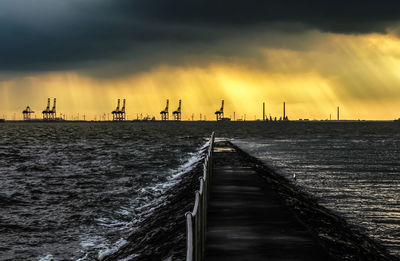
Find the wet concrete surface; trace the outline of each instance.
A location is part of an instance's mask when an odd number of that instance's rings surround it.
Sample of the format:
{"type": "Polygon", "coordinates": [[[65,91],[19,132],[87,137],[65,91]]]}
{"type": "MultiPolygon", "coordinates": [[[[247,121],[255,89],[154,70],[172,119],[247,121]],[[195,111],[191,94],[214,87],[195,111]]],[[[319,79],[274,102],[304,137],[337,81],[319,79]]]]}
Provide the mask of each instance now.
{"type": "Polygon", "coordinates": [[[277,193],[272,190],[268,183],[251,168],[242,164],[238,153],[229,144],[218,140],[214,153],[214,165],[208,214],[208,226],[206,238],[206,261],[218,260],[334,260],[308,229],[297,219],[295,214],[284,204],[277,193]]]}

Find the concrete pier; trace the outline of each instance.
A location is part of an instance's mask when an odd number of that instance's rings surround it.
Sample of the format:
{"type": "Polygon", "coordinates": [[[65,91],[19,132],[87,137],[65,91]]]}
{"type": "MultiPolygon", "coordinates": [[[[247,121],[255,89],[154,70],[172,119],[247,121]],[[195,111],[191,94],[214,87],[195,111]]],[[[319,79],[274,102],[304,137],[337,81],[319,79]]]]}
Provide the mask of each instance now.
{"type": "Polygon", "coordinates": [[[210,261],[216,260],[220,261],[227,260],[250,260],[254,261],[261,260],[333,260],[328,253],[308,229],[298,220],[293,212],[285,205],[277,194],[262,177],[257,174],[255,170],[246,165],[235,150],[229,143],[218,140],[215,144],[214,157],[214,164],[208,214],[208,225],[206,237],[206,256],[205,260],[210,261]]]}

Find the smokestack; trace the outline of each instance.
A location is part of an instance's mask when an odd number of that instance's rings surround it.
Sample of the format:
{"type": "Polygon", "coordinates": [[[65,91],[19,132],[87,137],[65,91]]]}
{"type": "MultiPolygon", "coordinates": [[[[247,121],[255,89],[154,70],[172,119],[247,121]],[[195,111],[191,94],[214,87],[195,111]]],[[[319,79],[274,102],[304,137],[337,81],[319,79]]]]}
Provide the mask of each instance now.
{"type": "Polygon", "coordinates": [[[337,118],[338,122],[340,118],[339,115],[340,111],[339,110],[339,105],[337,108],[337,118]]]}
{"type": "Polygon", "coordinates": [[[265,102],[263,102],[263,121],[265,121],[265,102]]]}
{"type": "Polygon", "coordinates": [[[284,121],[286,117],[285,112],[285,102],[283,102],[283,119],[284,121]]]}

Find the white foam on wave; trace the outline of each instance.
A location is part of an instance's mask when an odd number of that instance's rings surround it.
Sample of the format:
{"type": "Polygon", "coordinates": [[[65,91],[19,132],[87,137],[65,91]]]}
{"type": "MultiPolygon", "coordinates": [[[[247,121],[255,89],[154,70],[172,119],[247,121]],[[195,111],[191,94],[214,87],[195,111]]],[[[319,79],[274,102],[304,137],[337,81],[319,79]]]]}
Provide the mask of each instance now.
{"type": "MultiPolygon", "coordinates": [[[[123,206],[115,213],[127,216],[132,215],[131,209],[135,209],[135,214],[141,217],[146,217],[158,206],[160,202],[163,202],[166,196],[164,194],[167,190],[175,185],[179,182],[181,176],[189,172],[195,168],[199,162],[203,160],[205,155],[205,150],[209,145],[209,141],[206,141],[195,153],[189,153],[187,158],[184,163],[174,170],[171,170],[167,178],[167,182],[159,183],[139,189],[139,197],[132,201],[130,206],[123,206]],[[153,199],[145,195],[147,194],[151,195],[153,199]],[[142,201],[138,207],[138,201],[142,201]]],[[[131,226],[138,221],[136,220],[130,222],[120,221],[110,218],[99,218],[95,220],[101,225],[108,227],[118,227],[123,229],[127,226],[131,226]]]]}
{"type": "Polygon", "coordinates": [[[124,239],[122,238],[118,240],[113,247],[104,249],[99,251],[98,258],[100,261],[102,260],[107,256],[116,252],[117,251],[127,243],[128,242],[124,239]]]}
{"type": "Polygon", "coordinates": [[[98,236],[87,236],[81,238],[80,245],[85,250],[93,248],[105,248],[106,246],[105,241],[106,243],[106,239],[104,237],[98,236]]]}
{"type": "Polygon", "coordinates": [[[51,254],[49,254],[43,257],[39,257],[39,261],[55,261],[54,256],[51,254]]]}
{"type": "Polygon", "coordinates": [[[122,207],[116,212],[119,214],[123,216],[130,216],[131,214],[131,213],[127,207],[122,207]]]}
{"type": "Polygon", "coordinates": [[[88,257],[88,253],[86,253],[84,257],[78,259],[75,261],[86,261],[88,257]]]}
{"type": "MultiPolygon", "coordinates": [[[[166,182],[142,188],[139,192],[139,194],[149,194],[153,195],[153,200],[145,196],[139,197],[141,201],[145,202],[138,206],[138,199],[133,200],[130,207],[125,206],[120,208],[117,213],[125,216],[133,214],[129,210],[135,209],[134,210],[138,218],[128,222],[109,218],[100,218],[96,219],[97,223],[103,226],[119,230],[126,229],[130,229],[132,233],[136,229],[134,225],[147,218],[160,206],[164,203],[167,195],[163,194],[170,188],[179,183],[180,177],[194,169],[200,161],[201,162],[205,157],[205,152],[211,142],[207,141],[194,153],[189,153],[187,158],[184,163],[174,170],[171,170],[166,182]]],[[[127,243],[126,239],[121,239],[110,247],[106,247],[99,251],[98,257],[100,261],[107,256],[118,251],[121,247],[127,243]]],[[[123,261],[132,259],[138,256],[136,253],[121,260],[123,261]]]]}
{"type": "MultiPolygon", "coordinates": [[[[138,199],[132,201],[131,206],[122,206],[116,213],[124,216],[130,216],[133,214],[130,210],[134,209],[139,218],[128,222],[106,217],[96,219],[99,225],[117,230],[128,229],[134,231],[135,227],[135,224],[148,217],[164,202],[167,196],[164,193],[179,182],[179,178],[183,175],[189,172],[195,168],[199,162],[203,160],[205,156],[205,152],[209,145],[209,141],[206,141],[195,153],[189,153],[187,158],[182,165],[177,168],[172,170],[168,173],[167,182],[160,183],[140,189],[140,193],[145,194],[157,195],[151,199],[144,195],[140,200],[145,201],[137,208],[137,204],[138,199]]],[[[81,237],[80,244],[84,252],[94,249],[98,249],[98,259],[102,260],[107,256],[116,252],[128,242],[123,237],[113,244],[111,244],[106,238],[99,236],[91,236],[87,235],[81,237]]],[[[54,261],[58,260],[52,254],[47,254],[47,256],[39,257],[38,261],[54,261]]],[[[119,261],[129,261],[140,255],[138,254],[133,254],[123,259],[119,261]]],[[[78,258],[76,261],[85,261],[89,256],[87,252],[83,257],[78,258]]]]}
{"type": "Polygon", "coordinates": [[[133,254],[128,256],[125,258],[117,260],[119,261],[129,261],[136,257],[140,256],[140,254],[133,254]]]}
{"type": "Polygon", "coordinates": [[[121,227],[127,224],[125,223],[127,222],[117,220],[112,218],[102,217],[104,218],[97,218],[96,220],[101,226],[108,227],[121,227]]]}

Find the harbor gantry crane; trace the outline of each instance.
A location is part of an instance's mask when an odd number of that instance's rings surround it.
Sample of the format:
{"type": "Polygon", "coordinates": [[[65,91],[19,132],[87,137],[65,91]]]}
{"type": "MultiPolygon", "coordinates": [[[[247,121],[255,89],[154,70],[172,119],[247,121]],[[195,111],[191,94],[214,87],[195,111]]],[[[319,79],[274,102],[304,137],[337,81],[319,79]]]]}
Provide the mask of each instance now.
{"type": "Polygon", "coordinates": [[[50,98],[48,98],[47,108],[46,106],[45,110],[42,111],[43,119],[44,120],[49,120],[50,104],[50,98]]]}
{"type": "Polygon", "coordinates": [[[224,117],[224,100],[222,100],[222,104],[220,109],[215,112],[217,122],[218,121],[219,121],[223,119],[224,117]]]}
{"type": "Polygon", "coordinates": [[[177,111],[176,109],[173,113],[173,116],[175,121],[181,121],[181,100],[179,100],[179,105],[177,109],[177,111]]]}
{"type": "Polygon", "coordinates": [[[54,98],[53,106],[51,110],[49,112],[49,120],[56,120],[56,98],[54,98]]]}
{"type": "Polygon", "coordinates": [[[117,115],[120,109],[120,99],[118,99],[117,106],[115,110],[113,112],[112,110],[113,121],[117,121],[117,117],[118,119],[117,115]]]}
{"type": "Polygon", "coordinates": [[[123,102],[122,109],[120,109],[120,99],[118,99],[117,106],[115,110],[113,111],[112,112],[113,121],[124,121],[126,117],[126,110],[125,112],[126,106],[126,99],[123,99],[123,102]]]}
{"type": "Polygon", "coordinates": [[[23,120],[26,121],[30,121],[31,119],[31,114],[35,112],[33,111],[28,105],[24,111],[23,109],[23,120]]]}
{"type": "Polygon", "coordinates": [[[123,99],[123,104],[122,108],[120,112],[120,120],[124,121],[126,117],[126,111],[125,113],[126,103],[126,99],[123,99]]]}
{"type": "Polygon", "coordinates": [[[161,120],[164,121],[169,120],[169,111],[168,113],[169,107],[169,101],[167,98],[166,105],[166,106],[164,110],[160,112],[161,116],[161,120]]]}
{"type": "Polygon", "coordinates": [[[54,98],[54,101],[52,109],[50,111],[50,98],[48,98],[47,106],[45,110],[42,111],[43,116],[43,120],[50,121],[55,121],[56,119],[56,98],[54,98]]]}

